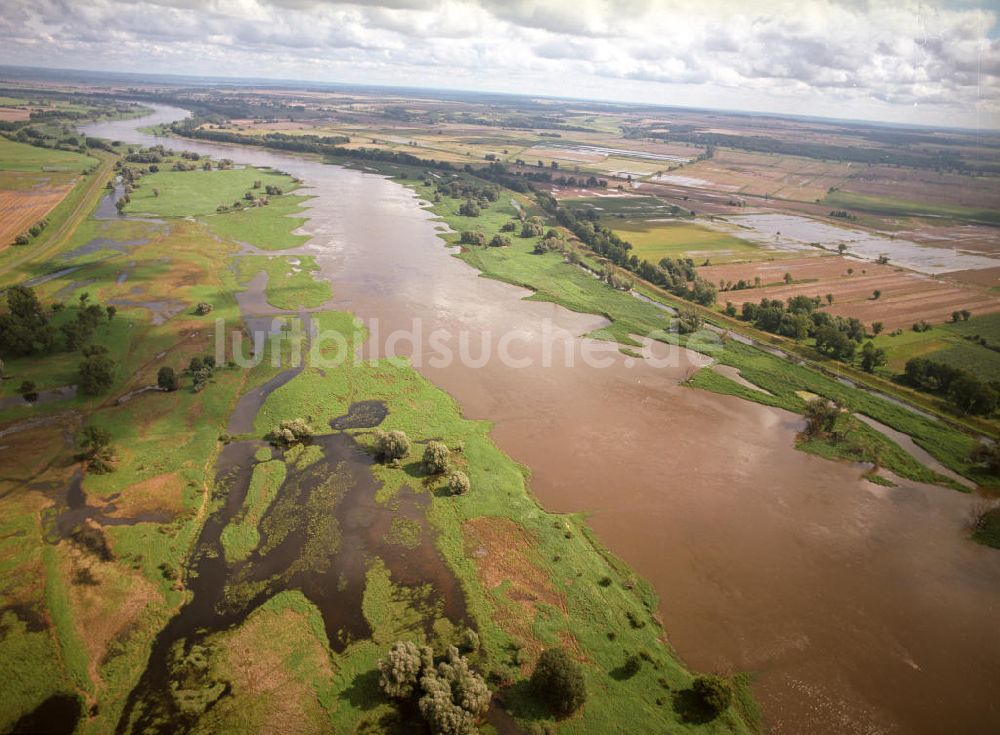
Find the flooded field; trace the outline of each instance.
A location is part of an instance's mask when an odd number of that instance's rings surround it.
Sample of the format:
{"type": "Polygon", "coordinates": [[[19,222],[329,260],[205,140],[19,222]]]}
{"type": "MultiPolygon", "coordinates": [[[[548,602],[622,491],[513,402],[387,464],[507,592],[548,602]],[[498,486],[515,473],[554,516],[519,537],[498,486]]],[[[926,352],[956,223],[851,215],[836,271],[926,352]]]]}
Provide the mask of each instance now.
{"type": "MultiPolygon", "coordinates": [[[[800,417],[778,410],[677,385],[692,367],[683,350],[662,369],[612,351],[605,368],[577,365],[510,367],[491,354],[479,366],[418,364],[419,371],[458,400],[469,417],[492,420],[497,444],[531,470],[533,491],[548,509],[588,512],[598,537],[656,586],[669,641],[686,661],[698,669],[756,672],[756,691],[772,731],[779,733],[938,733],[944,721],[956,732],[991,732],[1000,728],[994,682],[1000,679],[1000,628],[996,624],[1000,554],[967,541],[963,525],[975,497],[907,482],[889,490],[861,479],[862,468],[823,460],[792,448],[800,417]]],[[[293,254],[312,254],[333,286],[335,305],[380,328],[373,345],[418,319],[424,328],[401,352],[419,354],[435,329],[493,335],[517,332],[519,356],[541,356],[546,323],[565,330],[574,351],[589,341],[577,337],[604,323],[601,317],[571,313],[552,304],[523,300],[526,290],[484,279],[442,246],[431,218],[410,191],[382,177],[265,151],[176,141],[172,145],[260,166],[274,166],[304,179],[311,195],[304,231],[313,239],[293,254]]],[[[169,624],[164,640],[215,622],[225,574],[200,557],[194,608],[169,624]]],[[[135,127],[177,119],[184,111],[161,107],[153,118],[94,126],[87,133],[132,142],[162,142],[136,132],[135,127]]],[[[337,434],[332,436],[327,461],[363,462],[337,434]]],[[[365,499],[365,468],[358,466],[354,498],[365,499]]],[[[332,620],[327,630],[350,629],[350,621],[332,620]]],[[[218,531],[210,520],[202,538],[209,542],[218,531]]],[[[226,461],[244,449],[232,444],[226,461]]]]}
{"type": "Polygon", "coordinates": [[[873,235],[864,231],[838,227],[822,222],[794,215],[774,214],[750,214],[726,218],[728,222],[737,226],[730,234],[764,245],[781,249],[803,249],[816,246],[835,251],[841,244],[846,245],[848,255],[873,261],[884,255],[893,263],[921,273],[934,275],[962,270],[993,268],[1000,264],[997,259],[950,248],[923,245],[907,240],[873,235]]]}

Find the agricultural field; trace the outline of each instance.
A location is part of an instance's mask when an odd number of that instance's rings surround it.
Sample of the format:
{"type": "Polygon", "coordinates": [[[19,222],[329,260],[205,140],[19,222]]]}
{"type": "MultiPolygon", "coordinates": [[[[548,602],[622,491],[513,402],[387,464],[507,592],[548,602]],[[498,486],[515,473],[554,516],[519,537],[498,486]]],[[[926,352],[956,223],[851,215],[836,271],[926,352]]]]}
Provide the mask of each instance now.
{"type": "Polygon", "coordinates": [[[711,159],[694,162],[674,172],[669,172],[653,180],[658,182],[673,183],[735,195],[812,202],[825,196],[830,187],[841,185],[851,172],[850,165],[788,156],[730,150],[717,150],[711,159]]]}
{"type": "Polygon", "coordinates": [[[889,265],[882,265],[840,256],[815,256],[745,264],[715,265],[698,268],[699,275],[715,284],[735,282],[741,279],[754,284],[759,277],[762,287],[720,292],[719,302],[732,302],[739,308],[745,301],[758,302],[763,298],[786,300],[795,295],[818,296],[831,314],[858,318],[866,324],[881,320],[885,329],[908,328],[914,323],[923,320],[936,324],[949,320],[953,311],[967,309],[977,315],[1000,311],[1000,298],[983,290],[919,274],[889,265]],[[833,295],[833,304],[827,304],[826,294],[833,295]],[[786,284],[786,273],[792,281],[786,284]],[[878,298],[873,297],[876,290],[880,292],[878,298]]]}
{"type": "Polygon", "coordinates": [[[657,263],[663,258],[691,258],[698,263],[709,262],[719,264],[735,261],[747,261],[773,257],[767,250],[725,233],[701,225],[688,222],[659,222],[648,220],[639,220],[616,225],[614,229],[625,240],[632,244],[634,253],[642,259],[657,263]]]}
{"type": "Polygon", "coordinates": [[[75,184],[82,170],[97,164],[96,160],[85,155],[65,151],[42,148],[16,142],[0,137],[0,249],[12,245],[15,238],[46,217],[63,199],[75,184]]]}

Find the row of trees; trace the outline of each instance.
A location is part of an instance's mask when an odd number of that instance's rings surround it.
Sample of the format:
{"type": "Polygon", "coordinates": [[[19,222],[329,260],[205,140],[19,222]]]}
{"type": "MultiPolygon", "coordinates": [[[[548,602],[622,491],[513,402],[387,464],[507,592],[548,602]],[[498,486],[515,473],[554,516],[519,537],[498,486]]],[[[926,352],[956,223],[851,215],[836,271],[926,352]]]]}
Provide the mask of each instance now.
{"type": "Polygon", "coordinates": [[[560,206],[553,197],[540,193],[537,198],[542,207],[554,215],[559,223],[568,229],[590,249],[616,266],[669,291],[675,295],[708,307],[715,303],[717,294],[715,286],[696,275],[692,259],[677,259],[663,258],[657,265],[641,259],[631,251],[632,246],[609,228],[601,224],[599,212],[595,208],[577,209],[560,206]]]}
{"type": "Polygon", "coordinates": [[[43,218],[30,227],[26,231],[19,234],[15,237],[14,244],[20,246],[27,245],[43,231],[48,225],[48,220],[43,218]]]}

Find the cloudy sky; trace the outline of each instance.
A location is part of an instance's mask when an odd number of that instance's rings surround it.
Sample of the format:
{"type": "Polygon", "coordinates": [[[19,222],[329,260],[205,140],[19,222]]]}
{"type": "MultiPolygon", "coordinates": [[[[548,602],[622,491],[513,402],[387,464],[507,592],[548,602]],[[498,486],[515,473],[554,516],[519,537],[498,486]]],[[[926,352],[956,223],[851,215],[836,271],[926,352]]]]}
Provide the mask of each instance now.
{"type": "Polygon", "coordinates": [[[361,0],[352,3],[325,0],[4,0],[0,4],[0,64],[12,65],[353,82],[524,93],[968,127],[1000,128],[1000,11],[997,0],[741,0],[361,0]]]}

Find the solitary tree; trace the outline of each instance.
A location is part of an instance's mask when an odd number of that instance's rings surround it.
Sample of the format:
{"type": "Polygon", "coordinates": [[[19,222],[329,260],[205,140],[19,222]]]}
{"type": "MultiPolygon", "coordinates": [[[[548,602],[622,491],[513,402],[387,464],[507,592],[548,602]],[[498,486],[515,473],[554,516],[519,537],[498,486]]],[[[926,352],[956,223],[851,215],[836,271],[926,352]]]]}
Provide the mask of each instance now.
{"type": "Polygon", "coordinates": [[[91,354],[78,367],[78,386],[80,391],[85,394],[95,395],[107,390],[113,383],[115,363],[103,354],[91,354]]]}
{"type": "Polygon", "coordinates": [[[573,713],[583,705],[586,699],[586,687],[582,667],[572,659],[564,648],[556,647],[543,651],[531,677],[531,685],[537,696],[541,698],[558,717],[565,717],[573,713]]]}
{"type": "Polygon", "coordinates": [[[732,687],[726,679],[716,675],[704,675],[696,678],[691,688],[703,706],[713,717],[717,716],[730,706],[733,696],[732,687]]]}
{"type": "Polygon", "coordinates": [[[878,300],[880,298],[882,291],[876,288],[873,292],[872,297],[874,300],[878,300]]]}
{"type": "Polygon", "coordinates": [[[111,446],[112,435],[107,430],[97,426],[91,425],[84,428],[80,436],[79,443],[81,452],[78,458],[87,462],[89,469],[98,474],[104,474],[114,470],[112,462],[114,458],[111,446]]]}
{"type": "Polygon", "coordinates": [[[820,396],[807,402],[805,411],[806,427],[803,433],[808,437],[819,437],[830,433],[833,429],[840,412],[840,406],[820,396]]]}
{"type": "Polygon", "coordinates": [[[167,391],[174,391],[178,389],[179,383],[177,376],[172,367],[164,366],[159,369],[157,376],[157,384],[160,390],[167,391]]]}

